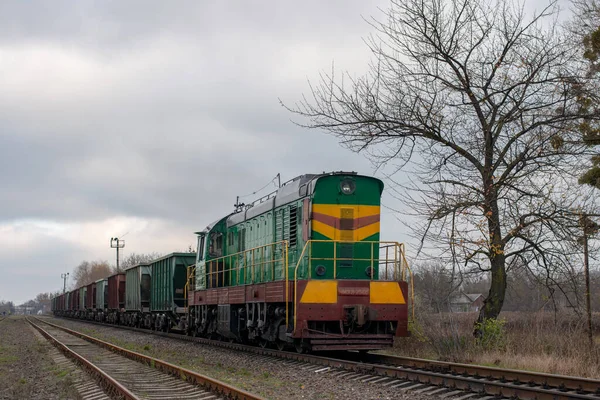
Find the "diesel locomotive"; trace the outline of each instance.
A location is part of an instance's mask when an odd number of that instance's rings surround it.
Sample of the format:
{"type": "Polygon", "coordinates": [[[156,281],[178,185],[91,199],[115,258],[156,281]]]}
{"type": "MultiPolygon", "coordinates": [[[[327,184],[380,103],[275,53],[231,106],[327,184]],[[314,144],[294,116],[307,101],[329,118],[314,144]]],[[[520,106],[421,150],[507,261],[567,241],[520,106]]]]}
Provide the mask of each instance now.
{"type": "Polygon", "coordinates": [[[174,253],[143,265],[136,266],[122,274],[102,281],[110,299],[111,283],[123,285],[124,290],[114,287],[115,299],[110,306],[105,299],[85,302],[86,296],[61,295],[52,301],[55,314],[168,331],[175,329],[190,335],[217,338],[280,348],[295,348],[297,352],[333,350],[373,350],[392,346],[394,336],[408,336],[410,270],[406,262],[404,245],[397,242],[380,240],[380,204],[384,183],[378,179],[349,172],[301,175],[283,184],[275,191],[247,205],[237,204],[234,212],[212,223],[198,234],[197,253],[174,253]]]}

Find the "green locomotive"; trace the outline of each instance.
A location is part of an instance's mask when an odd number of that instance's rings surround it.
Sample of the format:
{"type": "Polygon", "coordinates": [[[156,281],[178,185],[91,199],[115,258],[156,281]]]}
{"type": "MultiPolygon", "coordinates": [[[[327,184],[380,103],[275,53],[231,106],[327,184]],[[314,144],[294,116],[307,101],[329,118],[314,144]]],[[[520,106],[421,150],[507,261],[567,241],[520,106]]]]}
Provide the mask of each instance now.
{"type": "Polygon", "coordinates": [[[264,346],[273,344],[280,348],[290,345],[299,350],[367,350],[387,347],[393,345],[393,336],[407,336],[408,306],[407,266],[402,245],[396,242],[380,242],[380,201],[384,183],[378,179],[345,172],[302,175],[284,184],[276,191],[247,206],[239,206],[235,212],[215,222],[198,234],[198,246],[196,264],[188,269],[186,330],[192,335],[215,336],[245,342],[254,342],[264,346]]]}

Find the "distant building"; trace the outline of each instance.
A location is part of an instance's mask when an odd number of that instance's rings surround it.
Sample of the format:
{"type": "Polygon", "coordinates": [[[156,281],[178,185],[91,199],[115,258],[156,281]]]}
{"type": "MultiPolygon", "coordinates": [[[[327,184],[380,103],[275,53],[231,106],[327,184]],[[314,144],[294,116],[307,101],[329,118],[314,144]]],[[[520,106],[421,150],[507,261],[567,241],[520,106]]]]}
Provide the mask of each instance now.
{"type": "Polygon", "coordinates": [[[483,304],[485,298],[483,294],[479,293],[473,294],[466,294],[461,292],[461,293],[455,296],[450,299],[450,310],[453,312],[479,312],[483,304]]]}

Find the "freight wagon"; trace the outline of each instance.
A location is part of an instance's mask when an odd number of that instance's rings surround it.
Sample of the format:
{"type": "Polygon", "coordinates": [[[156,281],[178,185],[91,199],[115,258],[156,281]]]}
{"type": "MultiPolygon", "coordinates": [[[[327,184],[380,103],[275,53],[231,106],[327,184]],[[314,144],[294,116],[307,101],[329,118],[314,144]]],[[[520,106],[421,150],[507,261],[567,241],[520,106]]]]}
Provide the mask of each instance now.
{"type": "Polygon", "coordinates": [[[99,322],[104,322],[106,317],[106,313],[108,308],[108,279],[100,279],[95,282],[96,288],[96,309],[94,319],[99,322]]]}
{"type": "Polygon", "coordinates": [[[147,325],[157,330],[169,331],[172,328],[186,329],[187,325],[187,312],[185,291],[187,280],[187,274],[188,268],[194,266],[196,257],[196,253],[173,253],[153,261],[150,265],[151,269],[152,279],[150,303],[151,319],[147,325]]]}
{"type": "Polygon", "coordinates": [[[87,285],[86,289],[85,300],[85,307],[86,313],[85,318],[89,320],[94,320],[95,304],[95,284],[94,282],[87,285]]]}
{"type": "Polygon", "coordinates": [[[107,282],[108,291],[106,318],[109,323],[116,324],[122,323],[123,319],[125,302],[125,273],[118,273],[108,277],[107,282]]]}
{"type": "Polygon", "coordinates": [[[146,320],[145,326],[150,327],[151,322],[150,311],[151,279],[151,266],[147,263],[143,263],[132,267],[126,270],[125,293],[125,323],[130,326],[141,327],[146,320]]]}

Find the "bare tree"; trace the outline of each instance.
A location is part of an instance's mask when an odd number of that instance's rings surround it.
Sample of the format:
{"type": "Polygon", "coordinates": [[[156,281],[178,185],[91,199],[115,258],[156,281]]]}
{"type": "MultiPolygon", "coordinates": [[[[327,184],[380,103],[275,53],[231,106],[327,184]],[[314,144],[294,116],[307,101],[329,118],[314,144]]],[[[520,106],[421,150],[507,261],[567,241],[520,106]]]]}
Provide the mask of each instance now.
{"type": "Polygon", "coordinates": [[[161,253],[153,252],[154,253],[142,254],[132,253],[128,255],[125,259],[121,261],[120,266],[122,270],[124,270],[138,264],[147,263],[151,261],[161,257],[162,255],[161,253]]]}
{"type": "Polygon", "coordinates": [[[107,261],[91,261],[93,262],[83,261],[74,270],[72,276],[74,283],[74,288],[77,288],[107,277],[112,274],[111,268],[107,261]]]}
{"type": "MultiPolygon", "coordinates": [[[[600,4],[595,0],[573,0],[574,17],[569,27],[573,35],[574,42],[574,46],[581,49],[581,53],[584,59],[587,63],[586,67],[589,75],[596,75],[600,73],[600,4]]],[[[600,190],[600,150],[590,158],[590,168],[579,178],[579,183],[589,185],[600,190]]],[[[597,149],[600,145],[600,127],[596,124],[592,124],[587,122],[580,125],[583,141],[589,146],[597,149]]],[[[583,96],[582,101],[588,107],[595,109],[595,112],[600,112],[597,102],[587,100],[589,99],[583,96]]]]}
{"type": "Polygon", "coordinates": [[[442,264],[438,263],[436,264],[417,264],[413,266],[414,274],[414,289],[420,298],[424,308],[438,313],[448,311],[451,296],[460,286],[462,282],[462,277],[456,275],[442,264]]]}
{"type": "Polygon", "coordinates": [[[517,258],[524,264],[541,267],[548,271],[569,267],[577,253],[561,240],[571,235],[572,215],[563,211],[576,207],[577,201],[567,190],[581,171],[577,158],[591,152],[581,141],[580,123],[598,121],[598,114],[578,101],[584,96],[588,98],[595,78],[585,73],[579,52],[565,40],[566,33],[552,19],[556,14],[555,3],[531,17],[526,17],[523,8],[505,0],[392,0],[383,22],[372,21],[376,33],[367,43],[375,59],[366,75],[356,79],[345,73],[340,80],[333,74],[322,74],[320,82],[310,86],[311,94],[293,107],[283,106],[305,119],[301,126],[324,130],[340,138],[342,144],[357,152],[366,152],[376,165],[406,171],[418,179],[405,185],[388,175],[392,189],[424,223],[415,232],[422,240],[450,250],[439,254],[455,264],[491,274],[491,286],[478,320],[496,318],[502,308],[506,291],[508,266],[517,258]]]}

